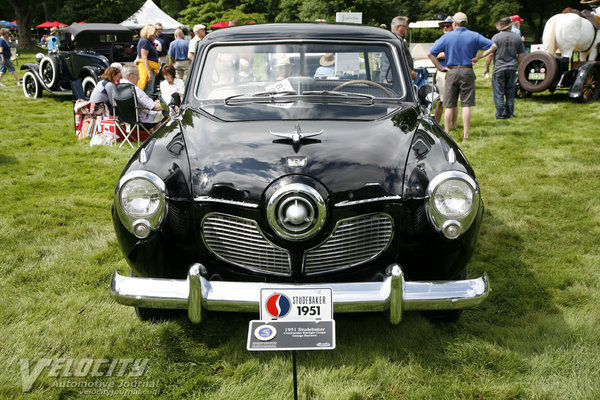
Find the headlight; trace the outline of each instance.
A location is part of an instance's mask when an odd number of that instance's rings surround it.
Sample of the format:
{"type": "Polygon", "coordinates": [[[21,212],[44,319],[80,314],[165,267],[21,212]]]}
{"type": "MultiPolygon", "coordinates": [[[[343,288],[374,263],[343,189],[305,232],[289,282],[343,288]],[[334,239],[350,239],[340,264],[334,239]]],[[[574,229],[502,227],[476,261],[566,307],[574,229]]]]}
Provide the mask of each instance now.
{"type": "Polygon", "coordinates": [[[142,178],[136,178],[125,182],[120,192],[120,201],[124,212],[133,217],[145,218],[154,214],[160,206],[164,198],[162,191],[158,188],[150,181],[142,178]]]}
{"type": "Polygon", "coordinates": [[[474,188],[464,180],[451,178],[440,183],[434,190],[432,195],[435,208],[442,216],[448,219],[460,219],[469,214],[473,206],[474,192],[474,188]]]}
{"type": "Polygon", "coordinates": [[[122,223],[129,231],[139,238],[146,238],[162,221],[166,207],[164,182],[156,175],[147,171],[134,171],[123,176],[117,185],[115,201],[115,205],[122,223]]]}
{"type": "Polygon", "coordinates": [[[426,208],[429,219],[438,231],[441,231],[448,239],[454,239],[469,228],[476,216],[480,198],[478,185],[473,178],[463,172],[455,171],[447,171],[436,176],[429,184],[427,191],[429,197],[426,208]]]}

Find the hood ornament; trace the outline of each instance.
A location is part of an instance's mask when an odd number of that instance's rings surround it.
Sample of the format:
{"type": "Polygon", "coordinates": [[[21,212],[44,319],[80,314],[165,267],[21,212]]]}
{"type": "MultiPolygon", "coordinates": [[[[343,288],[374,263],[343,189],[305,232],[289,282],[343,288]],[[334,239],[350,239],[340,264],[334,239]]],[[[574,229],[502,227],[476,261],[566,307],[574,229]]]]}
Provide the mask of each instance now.
{"type": "Polygon", "coordinates": [[[286,132],[284,133],[269,131],[272,135],[283,138],[292,140],[293,145],[299,145],[302,139],[308,138],[319,135],[323,133],[323,129],[317,132],[305,133],[301,131],[299,124],[296,124],[293,132],[286,132]]]}

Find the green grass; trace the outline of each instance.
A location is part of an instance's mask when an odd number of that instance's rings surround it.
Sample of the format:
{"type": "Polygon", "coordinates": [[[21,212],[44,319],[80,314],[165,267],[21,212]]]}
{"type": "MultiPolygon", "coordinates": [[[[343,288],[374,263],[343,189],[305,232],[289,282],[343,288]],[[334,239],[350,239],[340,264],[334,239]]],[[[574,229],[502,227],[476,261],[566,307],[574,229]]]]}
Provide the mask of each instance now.
{"type": "MultiPolygon", "coordinates": [[[[486,207],[480,239],[470,266],[470,277],[488,271],[493,292],[480,307],[467,310],[455,325],[433,325],[416,313],[407,313],[400,326],[390,326],[382,315],[337,315],[337,347],[335,351],[298,352],[299,396],[306,399],[600,399],[600,271],[600,189],[600,133],[600,102],[576,105],[563,93],[533,95],[531,99],[516,101],[516,119],[495,121],[490,82],[482,78],[483,61],[477,67],[477,105],[473,110],[471,139],[461,147],[477,173],[486,207]]],[[[128,270],[116,244],[109,211],[116,181],[132,150],[89,146],[89,141],[75,141],[70,97],[46,94],[40,99],[27,99],[6,75],[0,128],[0,327],[0,399],[136,398],[187,399],[292,399],[292,366],[290,353],[250,353],[245,350],[248,321],[256,315],[214,313],[200,326],[182,320],[159,324],[141,323],[132,308],[118,305],[110,297],[108,285],[115,266],[124,272],[128,270]],[[149,359],[143,377],[54,377],[46,368],[28,393],[22,393],[21,360],[30,360],[31,369],[42,359],[149,359]],[[137,395],[118,392],[111,397],[86,395],[60,384],[97,381],[102,384],[154,383],[153,394],[137,395]]],[[[461,123],[452,135],[455,140],[462,139],[461,123]]],[[[23,53],[19,64],[33,59],[33,54],[23,53]]]]}

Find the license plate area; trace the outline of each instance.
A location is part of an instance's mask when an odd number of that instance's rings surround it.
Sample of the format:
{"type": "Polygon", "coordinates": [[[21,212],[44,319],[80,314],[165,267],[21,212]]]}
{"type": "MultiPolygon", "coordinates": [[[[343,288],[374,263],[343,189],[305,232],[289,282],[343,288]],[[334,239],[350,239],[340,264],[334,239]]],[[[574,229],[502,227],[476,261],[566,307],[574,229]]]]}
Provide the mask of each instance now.
{"type": "Polygon", "coordinates": [[[529,73],[528,78],[530,80],[544,80],[546,76],[545,73],[529,73]]]}

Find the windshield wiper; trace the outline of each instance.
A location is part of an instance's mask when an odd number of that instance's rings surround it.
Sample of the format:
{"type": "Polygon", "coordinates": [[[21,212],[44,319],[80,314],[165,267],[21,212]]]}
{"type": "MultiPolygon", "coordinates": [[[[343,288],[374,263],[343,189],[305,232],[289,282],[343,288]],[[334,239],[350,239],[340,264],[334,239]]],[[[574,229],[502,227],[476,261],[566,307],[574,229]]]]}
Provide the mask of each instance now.
{"type": "Polygon", "coordinates": [[[348,99],[361,99],[361,100],[365,99],[369,100],[370,104],[374,104],[375,97],[369,94],[353,93],[336,91],[322,90],[320,91],[304,91],[301,95],[308,96],[319,96],[334,97],[348,99]]]}
{"type": "Polygon", "coordinates": [[[234,95],[227,97],[224,101],[226,105],[234,103],[252,102],[259,100],[256,98],[268,98],[268,101],[271,102],[278,98],[298,94],[294,91],[284,91],[280,92],[259,92],[252,94],[240,94],[234,95]]]}

